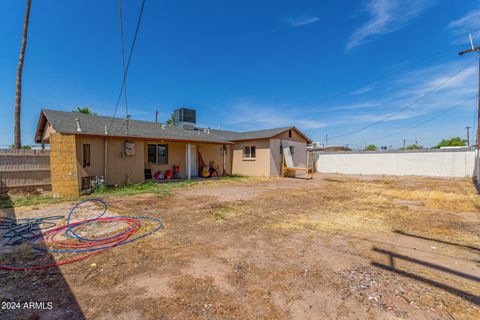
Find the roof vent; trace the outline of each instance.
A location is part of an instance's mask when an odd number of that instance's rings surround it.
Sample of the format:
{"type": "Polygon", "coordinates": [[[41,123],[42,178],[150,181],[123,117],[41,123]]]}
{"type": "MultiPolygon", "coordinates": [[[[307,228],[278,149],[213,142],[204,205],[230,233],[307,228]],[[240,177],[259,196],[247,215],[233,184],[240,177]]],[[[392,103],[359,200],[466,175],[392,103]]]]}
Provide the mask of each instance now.
{"type": "Polygon", "coordinates": [[[193,130],[195,129],[196,119],[196,110],[187,108],[179,108],[174,111],[174,125],[183,129],[189,130],[193,130]]]}
{"type": "Polygon", "coordinates": [[[77,128],[77,132],[82,132],[82,130],[80,126],[80,122],[79,118],[75,118],[77,128]]]}

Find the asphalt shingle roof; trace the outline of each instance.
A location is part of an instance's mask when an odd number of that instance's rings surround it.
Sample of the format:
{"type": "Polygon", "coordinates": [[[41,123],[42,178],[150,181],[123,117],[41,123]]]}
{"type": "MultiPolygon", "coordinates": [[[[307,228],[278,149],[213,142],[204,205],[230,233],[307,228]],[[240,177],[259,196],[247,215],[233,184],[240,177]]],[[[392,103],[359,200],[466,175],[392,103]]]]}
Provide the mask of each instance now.
{"type": "Polygon", "coordinates": [[[209,129],[208,133],[203,130],[187,130],[177,127],[167,125],[163,126],[159,123],[135,120],[129,120],[129,132],[127,133],[126,119],[121,118],[115,118],[112,122],[112,117],[103,116],[44,109],[43,114],[57,132],[71,134],[80,134],[105,136],[105,127],[107,128],[108,136],[145,138],[158,139],[188,141],[193,141],[215,143],[232,143],[232,141],[270,138],[294,127],[276,128],[272,129],[243,132],[239,132],[209,129]],[[78,119],[81,130],[81,132],[77,132],[77,123],[76,119],[78,119]]]}
{"type": "Polygon", "coordinates": [[[210,133],[217,134],[228,140],[232,141],[247,140],[261,139],[266,138],[270,138],[275,136],[292,128],[293,127],[285,127],[281,128],[277,128],[261,130],[242,132],[227,131],[221,130],[210,129],[210,133]]]}

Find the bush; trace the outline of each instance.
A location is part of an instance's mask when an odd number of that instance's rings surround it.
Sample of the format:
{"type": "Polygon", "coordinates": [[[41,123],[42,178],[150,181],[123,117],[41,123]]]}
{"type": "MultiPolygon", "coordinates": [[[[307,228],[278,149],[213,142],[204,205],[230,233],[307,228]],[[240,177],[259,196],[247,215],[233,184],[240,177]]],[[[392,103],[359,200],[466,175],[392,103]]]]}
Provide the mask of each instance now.
{"type": "Polygon", "coordinates": [[[411,144],[413,145],[406,146],[405,148],[401,148],[401,150],[414,150],[423,149],[423,146],[415,144],[411,144]]]}
{"type": "Polygon", "coordinates": [[[467,144],[467,140],[459,137],[454,137],[450,139],[443,139],[435,146],[433,148],[449,147],[456,146],[466,146],[467,144]]]}
{"type": "Polygon", "coordinates": [[[375,151],[377,150],[377,146],[375,144],[371,144],[367,146],[364,150],[367,151],[375,151]]]}

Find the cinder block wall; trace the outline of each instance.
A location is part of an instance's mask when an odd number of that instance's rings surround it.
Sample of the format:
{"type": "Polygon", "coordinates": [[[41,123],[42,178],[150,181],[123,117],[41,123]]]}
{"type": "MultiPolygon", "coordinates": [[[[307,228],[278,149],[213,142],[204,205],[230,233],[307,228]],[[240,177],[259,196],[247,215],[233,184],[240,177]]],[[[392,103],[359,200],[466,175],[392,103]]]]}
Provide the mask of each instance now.
{"type": "Polygon", "coordinates": [[[68,135],[57,133],[53,133],[50,138],[50,161],[51,175],[52,191],[54,195],[62,197],[74,197],[79,196],[79,188],[76,153],[76,139],[75,135],[68,135]]]}

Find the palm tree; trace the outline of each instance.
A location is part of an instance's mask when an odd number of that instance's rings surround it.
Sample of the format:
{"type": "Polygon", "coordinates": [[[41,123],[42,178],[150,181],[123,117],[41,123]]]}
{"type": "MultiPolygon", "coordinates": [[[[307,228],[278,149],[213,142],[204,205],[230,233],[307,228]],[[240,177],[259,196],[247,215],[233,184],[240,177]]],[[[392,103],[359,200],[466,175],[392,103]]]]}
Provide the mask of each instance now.
{"type": "Polygon", "coordinates": [[[22,77],[24,61],[25,54],[27,42],[27,38],[29,22],[30,11],[31,5],[31,0],[26,0],[26,10],[23,29],[22,41],[17,72],[16,85],[16,99],[15,103],[14,124],[14,144],[16,149],[21,149],[21,105],[22,83],[22,77]]]}

